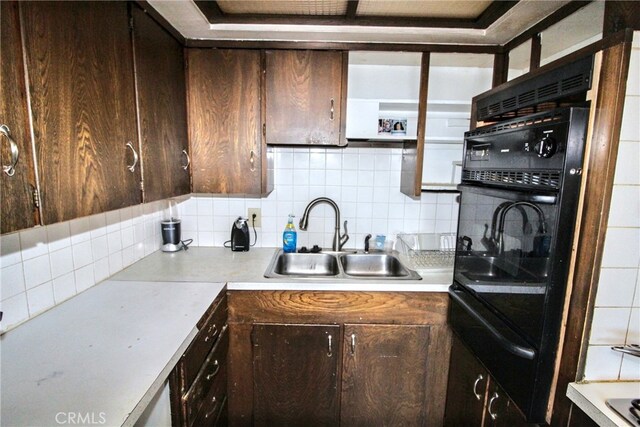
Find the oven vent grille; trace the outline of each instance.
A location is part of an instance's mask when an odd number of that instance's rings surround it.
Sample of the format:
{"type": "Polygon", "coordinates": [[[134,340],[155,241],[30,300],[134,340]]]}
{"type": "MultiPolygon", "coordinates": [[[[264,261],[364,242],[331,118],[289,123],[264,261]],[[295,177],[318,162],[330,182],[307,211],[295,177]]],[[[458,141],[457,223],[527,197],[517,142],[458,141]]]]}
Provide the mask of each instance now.
{"type": "Polygon", "coordinates": [[[531,187],[543,187],[556,189],[560,187],[561,173],[558,171],[541,171],[537,170],[523,171],[499,170],[463,170],[462,179],[466,181],[473,181],[485,183],[494,183],[515,185],[531,187]]]}
{"type": "Polygon", "coordinates": [[[564,119],[564,111],[551,111],[546,114],[540,114],[533,117],[523,118],[520,120],[512,120],[491,126],[487,126],[479,128],[473,131],[469,131],[465,133],[465,138],[472,137],[476,137],[522,127],[536,125],[542,123],[552,122],[564,119]]]}
{"type": "Polygon", "coordinates": [[[588,91],[591,87],[593,60],[592,56],[587,57],[537,76],[527,79],[511,87],[493,93],[489,92],[486,96],[480,95],[476,97],[477,121],[488,121],[495,118],[505,117],[509,113],[546,102],[557,101],[567,97],[588,91]]]}

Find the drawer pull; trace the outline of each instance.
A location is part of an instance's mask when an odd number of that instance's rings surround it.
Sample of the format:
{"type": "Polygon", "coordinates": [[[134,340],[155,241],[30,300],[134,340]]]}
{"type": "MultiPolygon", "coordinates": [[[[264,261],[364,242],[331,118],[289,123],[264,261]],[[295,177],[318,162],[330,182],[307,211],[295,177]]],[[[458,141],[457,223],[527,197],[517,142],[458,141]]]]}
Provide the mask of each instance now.
{"type": "Polygon", "coordinates": [[[482,374],[479,374],[477,378],[474,383],[473,388],[473,393],[475,396],[477,400],[481,400],[482,396],[482,395],[477,392],[477,387],[478,385],[484,378],[482,374]]]}
{"type": "Polygon", "coordinates": [[[205,419],[209,418],[209,416],[214,414],[217,411],[218,407],[217,403],[217,399],[215,396],[211,399],[211,403],[213,404],[212,410],[208,412],[205,415],[205,419]]]}
{"type": "Polygon", "coordinates": [[[214,363],[215,368],[213,372],[207,375],[206,380],[209,381],[214,377],[216,376],[220,368],[220,364],[219,364],[218,360],[214,360],[213,365],[214,363]]]}
{"type": "Polygon", "coordinates": [[[205,338],[204,341],[208,343],[209,339],[216,336],[218,332],[216,324],[213,324],[213,325],[209,327],[208,334],[205,338]],[[212,331],[213,328],[213,333],[212,331]]]}

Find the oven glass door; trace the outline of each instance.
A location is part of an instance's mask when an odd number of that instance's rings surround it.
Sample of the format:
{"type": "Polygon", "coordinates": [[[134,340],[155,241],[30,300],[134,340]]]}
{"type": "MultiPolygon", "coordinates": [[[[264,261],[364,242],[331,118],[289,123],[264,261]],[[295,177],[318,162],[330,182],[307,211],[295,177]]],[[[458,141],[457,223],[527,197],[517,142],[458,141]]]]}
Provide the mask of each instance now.
{"type": "Polygon", "coordinates": [[[471,291],[510,326],[537,347],[541,339],[544,314],[544,303],[550,281],[552,265],[552,254],[554,249],[558,206],[556,193],[535,193],[460,185],[461,194],[459,223],[454,280],[471,291]]]}

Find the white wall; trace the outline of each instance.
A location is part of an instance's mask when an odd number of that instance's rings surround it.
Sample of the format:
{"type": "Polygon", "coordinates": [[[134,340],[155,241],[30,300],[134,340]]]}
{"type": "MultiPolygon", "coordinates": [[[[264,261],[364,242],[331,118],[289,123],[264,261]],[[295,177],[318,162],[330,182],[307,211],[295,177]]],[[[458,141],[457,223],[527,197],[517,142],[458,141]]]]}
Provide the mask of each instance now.
{"type": "Polygon", "coordinates": [[[640,116],[640,32],[636,31],[634,35],[634,42],[625,102],[619,150],[611,205],[604,252],[600,274],[584,376],[586,380],[640,380],[640,358],[621,354],[610,349],[611,345],[640,344],[640,126],[638,120],[640,116]]]}
{"type": "MultiPolygon", "coordinates": [[[[345,248],[362,248],[365,234],[384,234],[393,238],[399,232],[456,232],[458,208],[455,194],[423,193],[421,199],[416,201],[400,193],[401,148],[297,148],[277,147],[275,155],[275,190],[266,198],[197,196],[186,202],[181,210],[184,238],[194,238],[194,244],[201,246],[220,246],[230,238],[231,223],[239,216],[247,216],[247,208],[261,208],[262,218],[262,227],[258,229],[257,247],[280,247],[288,213],[296,215],[296,226],[307,204],[316,197],[325,196],[333,199],[340,207],[342,220],[347,220],[350,238],[345,248]]],[[[334,214],[331,208],[324,204],[317,207],[311,212],[308,231],[298,230],[298,246],[312,246],[316,244],[326,248],[331,246],[334,227],[334,214]]]]}

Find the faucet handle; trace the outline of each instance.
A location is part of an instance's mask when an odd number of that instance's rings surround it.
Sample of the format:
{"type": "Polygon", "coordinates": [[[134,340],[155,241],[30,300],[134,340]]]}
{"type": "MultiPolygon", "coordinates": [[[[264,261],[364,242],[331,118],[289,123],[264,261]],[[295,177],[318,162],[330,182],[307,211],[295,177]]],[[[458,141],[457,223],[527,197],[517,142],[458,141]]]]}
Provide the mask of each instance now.
{"type": "Polygon", "coordinates": [[[349,240],[348,230],[347,225],[348,221],[346,219],[344,222],[344,233],[339,239],[339,246],[338,250],[341,250],[343,245],[349,240]]]}

